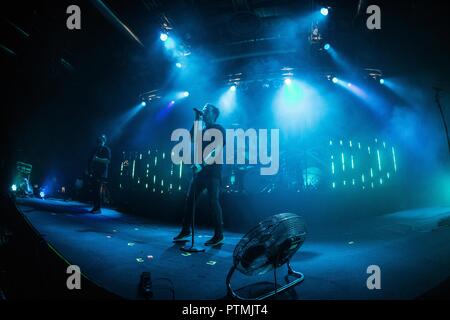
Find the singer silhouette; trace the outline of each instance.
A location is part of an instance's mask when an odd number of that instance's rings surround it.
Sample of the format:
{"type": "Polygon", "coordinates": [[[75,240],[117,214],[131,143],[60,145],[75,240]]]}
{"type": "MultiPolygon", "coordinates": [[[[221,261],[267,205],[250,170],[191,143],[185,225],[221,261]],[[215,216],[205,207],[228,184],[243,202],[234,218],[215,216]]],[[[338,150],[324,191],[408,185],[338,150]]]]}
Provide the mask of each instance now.
{"type": "MultiPolygon", "coordinates": [[[[200,195],[204,189],[207,189],[209,208],[210,208],[214,224],[214,236],[204,244],[208,246],[214,246],[223,242],[223,230],[222,209],[219,200],[221,181],[221,177],[222,165],[217,163],[207,164],[203,162],[201,166],[201,171],[193,175],[187,194],[183,223],[181,232],[173,239],[175,242],[187,240],[191,235],[192,212],[194,201],[197,202],[200,195]]],[[[211,104],[207,103],[201,110],[194,108],[195,120],[200,121],[205,125],[202,131],[214,128],[222,131],[223,141],[223,147],[225,144],[225,131],[223,127],[216,123],[220,113],[218,108],[211,104]]],[[[193,137],[193,127],[191,130],[191,137],[193,137]]]]}

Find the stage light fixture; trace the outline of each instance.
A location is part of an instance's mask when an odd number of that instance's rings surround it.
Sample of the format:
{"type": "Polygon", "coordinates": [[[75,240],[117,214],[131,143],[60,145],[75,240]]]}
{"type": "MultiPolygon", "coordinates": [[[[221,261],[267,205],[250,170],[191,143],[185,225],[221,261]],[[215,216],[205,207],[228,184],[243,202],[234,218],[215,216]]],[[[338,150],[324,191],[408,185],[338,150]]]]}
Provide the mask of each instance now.
{"type": "Polygon", "coordinates": [[[321,8],[320,12],[323,16],[327,16],[329,12],[328,8],[324,7],[322,8],[321,8]]]}
{"type": "Polygon", "coordinates": [[[353,85],[350,83],[348,83],[347,86],[350,87],[353,85]]]}
{"type": "Polygon", "coordinates": [[[183,94],[184,97],[187,97],[191,94],[187,91],[184,91],[183,94]]]}
{"type": "Polygon", "coordinates": [[[146,106],[146,102],[144,101],[142,101],[141,104],[142,107],[145,107],[146,106]]]}
{"type": "Polygon", "coordinates": [[[286,78],[284,81],[284,82],[286,85],[290,85],[292,82],[293,81],[289,78],[286,78]]]}
{"type": "Polygon", "coordinates": [[[42,198],[46,197],[45,196],[45,192],[44,191],[40,191],[39,196],[42,198]]]}
{"type": "Polygon", "coordinates": [[[333,83],[337,83],[339,81],[337,77],[333,77],[332,80],[333,83]]]}
{"type": "Polygon", "coordinates": [[[17,186],[18,185],[14,184],[11,186],[11,190],[14,192],[18,191],[17,190],[17,186]]]}
{"type": "Polygon", "coordinates": [[[385,82],[386,81],[382,78],[380,78],[379,82],[380,84],[384,84],[385,82]]]}
{"type": "Polygon", "coordinates": [[[181,68],[182,66],[183,65],[179,62],[177,62],[176,65],[177,68],[181,68]]]}
{"type": "Polygon", "coordinates": [[[161,33],[160,36],[160,40],[164,42],[168,40],[168,35],[165,33],[161,33]]]}
{"type": "Polygon", "coordinates": [[[236,85],[232,85],[230,88],[231,91],[236,91],[237,87],[236,89],[236,85]]]}
{"type": "Polygon", "coordinates": [[[314,26],[313,26],[311,30],[311,34],[309,36],[310,41],[314,43],[319,43],[322,39],[322,37],[318,26],[316,25],[314,26]]]}
{"type": "Polygon", "coordinates": [[[330,48],[330,44],[328,43],[327,43],[324,45],[324,49],[327,50],[331,49],[330,48]]]}

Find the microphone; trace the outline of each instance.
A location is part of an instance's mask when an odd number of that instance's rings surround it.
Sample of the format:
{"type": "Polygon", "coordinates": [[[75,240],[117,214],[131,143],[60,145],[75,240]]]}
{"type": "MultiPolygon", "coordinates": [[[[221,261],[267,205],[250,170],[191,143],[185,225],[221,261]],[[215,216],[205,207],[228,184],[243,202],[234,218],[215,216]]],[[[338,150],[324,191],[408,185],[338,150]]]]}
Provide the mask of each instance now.
{"type": "Polygon", "coordinates": [[[193,111],[198,115],[203,115],[203,112],[196,108],[193,108],[193,111]]]}

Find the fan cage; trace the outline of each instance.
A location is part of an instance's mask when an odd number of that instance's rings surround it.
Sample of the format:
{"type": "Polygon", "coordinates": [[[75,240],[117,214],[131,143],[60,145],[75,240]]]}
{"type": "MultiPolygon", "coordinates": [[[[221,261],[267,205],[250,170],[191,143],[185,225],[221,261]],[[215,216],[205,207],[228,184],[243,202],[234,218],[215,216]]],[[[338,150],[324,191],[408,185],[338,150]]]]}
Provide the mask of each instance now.
{"type": "Polygon", "coordinates": [[[233,261],[237,270],[246,275],[263,274],[274,268],[278,268],[289,260],[293,256],[303,243],[306,237],[307,232],[304,220],[301,216],[291,213],[282,213],[273,216],[261,222],[253,228],[240,240],[235,249],[233,255],[233,261]]]}

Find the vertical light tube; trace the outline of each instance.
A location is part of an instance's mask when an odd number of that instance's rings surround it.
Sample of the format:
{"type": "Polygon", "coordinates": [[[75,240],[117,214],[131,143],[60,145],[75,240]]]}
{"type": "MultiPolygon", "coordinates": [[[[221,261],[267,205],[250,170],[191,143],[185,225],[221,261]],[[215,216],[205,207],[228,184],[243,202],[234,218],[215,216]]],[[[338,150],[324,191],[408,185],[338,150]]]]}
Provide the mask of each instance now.
{"type": "Polygon", "coordinates": [[[377,150],[377,154],[378,164],[379,171],[381,171],[381,163],[380,154],[379,150],[377,150]]]}
{"type": "Polygon", "coordinates": [[[332,155],[331,158],[332,160],[331,165],[332,175],[336,174],[335,173],[334,159],[333,161],[334,157],[332,155]]]}
{"type": "Polygon", "coordinates": [[[392,147],[392,153],[393,159],[394,169],[395,173],[397,170],[396,159],[394,147],[392,147]]]}

